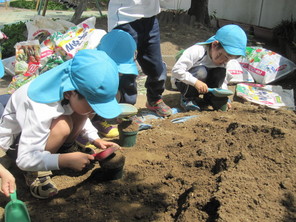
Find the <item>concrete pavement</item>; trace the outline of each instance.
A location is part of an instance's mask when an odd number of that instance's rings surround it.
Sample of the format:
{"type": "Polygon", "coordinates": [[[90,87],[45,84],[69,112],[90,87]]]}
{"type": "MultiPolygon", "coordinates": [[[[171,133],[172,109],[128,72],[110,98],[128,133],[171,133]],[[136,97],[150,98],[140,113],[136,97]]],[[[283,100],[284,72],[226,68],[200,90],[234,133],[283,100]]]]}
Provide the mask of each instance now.
{"type": "MultiPolygon", "coordinates": [[[[0,3],[0,28],[6,24],[10,24],[15,23],[21,21],[25,22],[31,19],[36,15],[38,15],[38,11],[36,10],[32,10],[16,8],[8,7],[6,8],[3,4],[1,5],[0,3]]],[[[45,16],[48,17],[53,18],[57,18],[69,21],[72,17],[74,13],[74,10],[68,11],[63,11],[47,10],[45,16]]],[[[97,11],[84,11],[81,17],[90,17],[94,16],[96,17],[100,17],[100,13],[97,9],[97,11]]],[[[108,14],[107,13],[106,11],[102,11],[103,16],[104,15],[108,14]]]]}

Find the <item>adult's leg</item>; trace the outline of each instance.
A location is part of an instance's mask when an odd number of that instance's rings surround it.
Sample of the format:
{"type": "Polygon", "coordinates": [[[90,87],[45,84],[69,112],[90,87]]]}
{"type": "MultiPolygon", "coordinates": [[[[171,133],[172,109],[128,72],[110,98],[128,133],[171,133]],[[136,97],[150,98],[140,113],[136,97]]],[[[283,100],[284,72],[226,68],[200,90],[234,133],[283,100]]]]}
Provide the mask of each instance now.
{"type": "Polygon", "coordinates": [[[158,19],[154,15],[153,17],[140,19],[127,24],[121,25],[116,27],[116,29],[120,29],[125,31],[129,33],[133,37],[137,44],[137,60],[143,71],[147,76],[147,80],[145,86],[147,89],[147,98],[149,102],[160,100],[165,88],[166,72],[166,67],[162,60],[160,45],[160,37],[158,19]]]}
{"type": "Polygon", "coordinates": [[[147,79],[145,85],[147,89],[147,99],[149,103],[157,101],[162,98],[162,94],[165,89],[165,83],[167,75],[167,71],[166,66],[163,61],[162,58],[160,44],[160,35],[159,24],[157,19],[155,16],[150,18],[145,18],[140,20],[142,27],[144,27],[143,35],[138,45],[138,55],[137,59],[143,71],[147,75],[147,79]]]}
{"type": "Polygon", "coordinates": [[[131,34],[137,44],[137,60],[143,71],[147,76],[145,86],[147,90],[147,100],[146,107],[151,110],[155,111],[158,115],[163,116],[168,116],[172,114],[172,111],[169,106],[166,105],[161,98],[165,88],[166,74],[166,66],[162,60],[160,46],[160,37],[158,19],[154,16],[150,18],[144,18],[116,27],[125,31],[131,34]]]}

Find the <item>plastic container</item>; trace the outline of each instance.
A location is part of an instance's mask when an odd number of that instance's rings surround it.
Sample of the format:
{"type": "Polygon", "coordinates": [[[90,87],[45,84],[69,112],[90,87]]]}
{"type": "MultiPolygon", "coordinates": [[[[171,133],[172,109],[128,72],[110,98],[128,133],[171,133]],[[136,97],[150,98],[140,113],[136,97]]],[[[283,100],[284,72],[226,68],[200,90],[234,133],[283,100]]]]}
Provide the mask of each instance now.
{"type": "Polygon", "coordinates": [[[127,132],[120,130],[119,131],[119,145],[123,147],[132,147],[136,144],[136,140],[138,132],[138,131],[127,132]]]}
{"type": "Polygon", "coordinates": [[[101,161],[99,161],[99,163],[103,172],[103,174],[104,180],[114,180],[121,179],[123,175],[125,161],[125,157],[122,154],[118,153],[114,153],[107,158],[101,161]]]}

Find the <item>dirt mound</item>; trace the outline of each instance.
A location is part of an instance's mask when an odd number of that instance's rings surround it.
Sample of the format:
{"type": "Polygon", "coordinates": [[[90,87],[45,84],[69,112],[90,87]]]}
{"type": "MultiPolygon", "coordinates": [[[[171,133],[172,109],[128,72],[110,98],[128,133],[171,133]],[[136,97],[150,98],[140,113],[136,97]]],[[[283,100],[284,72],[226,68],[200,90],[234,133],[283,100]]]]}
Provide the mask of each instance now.
{"type": "MultiPolygon", "coordinates": [[[[37,200],[30,195],[20,171],[14,167],[12,170],[17,179],[18,197],[26,203],[33,221],[57,221],[61,222],[78,221],[181,221],[228,222],[232,221],[291,222],[296,220],[296,204],[295,200],[296,186],[296,160],[295,140],[296,130],[295,112],[291,111],[270,109],[245,103],[233,102],[233,109],[227,112],[212,111],[180,113],[166,119],[158,119],[151,122],[153,128],[141,131],[137,137],[137,142],[135,146],[118,151],[125,156],[124,174],[121,180],[105,181],[98,163],[95,163],[83,172],[78,173],[64,170],[55,172],[53,178],[60,190],[58,195],[52,199],[46,200],[37,200]],[[173,123],[171,119],[191,115],[197,115],[182,123],[173,123]]],[[[211,35],[211,30],[204,28],[197,29],[173,25],[162,27],[162,44],[163,54],[173,57],[177,51],[211,35]]],[[[179,103],[179,94],[171,91],[166,91],[165,99],[169,105],[174,106],[179,103]]],[[[4,207],[8,200],[2,197],[0,201],[0,205],[4,207]]],[[[113,141],[118,142],[118,138],[113,141]]]]}

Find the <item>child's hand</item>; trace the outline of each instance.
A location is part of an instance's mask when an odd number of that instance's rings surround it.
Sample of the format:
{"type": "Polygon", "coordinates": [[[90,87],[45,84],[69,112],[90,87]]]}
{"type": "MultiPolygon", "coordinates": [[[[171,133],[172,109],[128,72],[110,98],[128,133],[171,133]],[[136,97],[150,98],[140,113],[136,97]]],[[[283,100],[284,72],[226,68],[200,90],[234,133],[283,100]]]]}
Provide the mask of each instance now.
{"type": "Polygon", "coordinates": [[[97,148],[104,149],[105,149],[109,147],[118,147],[120,149],[122,148],[117,144],[113,142],[106,141],[102,139],[97,139],[93,141],[93,146],[94,144],[97,148]]]}
{"type": "Polygon", "coordinates": [[[90,162],[92,160],[94,160],[94,156],[80,152],[74,152],[72,153],[60,154],[59,157],[59,167],[62,168],[70,168],[79,171],[83,170],[90,162]]]}
{"type": "Polygon", "coordinates": [[[15,180],[14,176],[7,170],[5,168],[1,166],[0,169],[1,169],[1,173],[0,174],[2,182],[1,183],[1,190],[0,190],[5,196],[9,197],[9,194],[14,192],[16,187],[15,180]]]}
{"type": "Polygon", "coordinates": [[[204,94],[208,92],[208,88],[207,84],[199,80],[197,80],[194,86],[197,90],[199,93],[204,94]]]}

